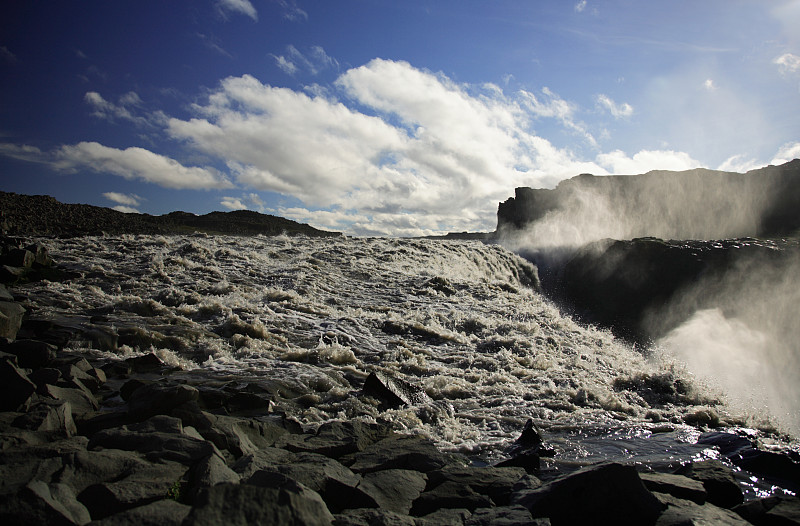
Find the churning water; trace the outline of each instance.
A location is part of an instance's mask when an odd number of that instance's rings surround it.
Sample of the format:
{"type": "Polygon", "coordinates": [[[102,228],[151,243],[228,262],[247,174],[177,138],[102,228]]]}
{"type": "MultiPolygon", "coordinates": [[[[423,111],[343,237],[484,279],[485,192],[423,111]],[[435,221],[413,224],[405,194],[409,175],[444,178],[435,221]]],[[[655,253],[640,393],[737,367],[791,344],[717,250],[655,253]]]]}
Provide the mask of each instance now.
{"type": "Polygon", "coordinates": [[[536,268],[502,247],[473,242],[393,239],[172,236],[123,236],[47,240],[58,264],[80,274],[64,283],[46,282],[29,285],[32,315],[79,327],[88,335],[75,349],[115,359],[153,351],[170,363],[199,375],[259,383],[275,395],[276,407],[308,427],[342,417],[390,421],[403,431],[429,435],[444,449],[465,452],[477,461],[492,462],[517,437],[527,419],[532,418],[556,455],[547,465],[556,470],[603,459],[624,460],[665,466],[712,453],[695,444],[699,426],[714,424],[741,426],[747,423],[726,411],[715,393],[698,384],[680,365],[653,351],[643,353],[616,339],[608,332],[576,324],[535,290],[536,268]],[[397,374],[426,392],[434,402],[420,406],[383,410],[372,397],[360,393],[363,381],[371,370],[397,374]]]}

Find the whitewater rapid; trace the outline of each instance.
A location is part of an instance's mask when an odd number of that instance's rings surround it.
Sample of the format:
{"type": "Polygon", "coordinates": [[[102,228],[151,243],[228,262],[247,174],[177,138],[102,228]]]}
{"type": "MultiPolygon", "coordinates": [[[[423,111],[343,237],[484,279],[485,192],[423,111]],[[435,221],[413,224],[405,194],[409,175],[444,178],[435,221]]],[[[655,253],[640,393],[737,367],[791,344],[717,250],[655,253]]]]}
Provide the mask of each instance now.
{"type": "Polygon", "coordinates": [[[744,425],[726,412],[715,394],[705,390],[677,363],[655,352],[645,353],[615,339],[609,332],[582,326],[565,316],[536,289],[536,267],[504,248],[475,242],[393,239],[274,237],[219,237],[198,235],[90,237],[45,241],[59,265],[77,274],[71,281],[35,283],[25,287],[31,316],[78,328],[87,336],[70,344],[75,350],[114,360],[152,352],[176,367],[229,380],[255,382],[274,395],[275,407],[309,428],[332,419],[390,420],[401,431],[429,435],[445,450],[460,451],[487,462],[499,457],[531,417],[556,453],[554,463],[579,463],[608,458],[667,464],[709,452],[694,444],[700,425],[744,425]],[[430,406],[382,410],[374,398],[361,393],[364,378],[373,370],[392,372],[425,391],[435,402],[430,406]]]}

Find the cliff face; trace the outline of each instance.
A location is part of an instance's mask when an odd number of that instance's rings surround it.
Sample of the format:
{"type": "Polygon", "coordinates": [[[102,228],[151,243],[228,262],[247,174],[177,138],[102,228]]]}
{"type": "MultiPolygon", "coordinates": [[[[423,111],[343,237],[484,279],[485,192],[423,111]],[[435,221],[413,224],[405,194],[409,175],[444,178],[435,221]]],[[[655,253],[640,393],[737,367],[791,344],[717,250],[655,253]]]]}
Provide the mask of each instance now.
{"type": "Polygon", "coordinates": [[[713,239],[755,236],[769,237],[789,234],[800,228],[800,159],[779,166],[770,166],[743,174],[702,169],[681,172],[655,171],[633,176],[595,176],[584,174],[562,182],[554,189],[517,188],[513,197],[499,204],[497,233],[501,235],[513,235],[522,230],[535,230],[533,242],[562,234],[572,236],[576,244],[606,237],[621,239],[649,236],[671,239],[713,239]]]}

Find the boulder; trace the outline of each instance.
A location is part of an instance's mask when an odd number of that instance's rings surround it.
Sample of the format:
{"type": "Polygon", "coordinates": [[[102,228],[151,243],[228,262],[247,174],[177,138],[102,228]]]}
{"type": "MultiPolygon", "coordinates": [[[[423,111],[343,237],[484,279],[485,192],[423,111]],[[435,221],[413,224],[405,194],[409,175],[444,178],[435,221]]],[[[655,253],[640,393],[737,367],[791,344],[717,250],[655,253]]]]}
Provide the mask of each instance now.
{"type": "Polygon", "coordinates": [[[320,426],[315,434],[284,434],[277,442],[278,446],[294,452],[312,452],[338,459],[345,455],[352,454],[363,450],[368,446],[391,435],[392,431],[389,425],[356,421],[336,421],[328,422],[320,426]]]}
{"type": "Polygon", "coordinates": [[[182,384],[167,384],[155,383],[142,386],[130,393],[128,404],[131,417],[140,420],[144,420],[155,415],[166,414],[184,403],[197,400],[199,394],[197,388],[182,384]]]}
{"type": "Polygon", "coordinates": [[[417,526],[461,526],[471,515],[471,511],[464,509],[454,509],[444,508],[435,511],[424,516],[415,518],[417,526]]]}
{"type": "Polygon", "coordinates": [[[14,340],[22,324],[22,318],[26,311],[19,303],[8,301],[0,301],[0,338],[6,338],[14,340]]]}
{"type": "Polygon", "coordinates": [[[73,416],[78,416],[88,414],[99,409],[99,405],[97,401],[88,390],[74,388],[60,387],[47,384],[42,386],[38,391],[39,394],[59,401],[70,402],[73,414],[73,416]]]}
{"type": "Polygon", "coordinates": [[[245,480],[251,477],[255,472],[265,469],[269,469],[278,464],[283,464],[293,462],[297,456],[292,453],[282,449],[269,447],[258,450],[251,454],[245,455],[240,458],[233,464],[232,468],[241,478],[245,480]]]}
{"type": "Polygon", "coordinates": [[[35,260],[35,254],[28,250],[20,248],[14,248],[5,255],[4,259],[6,264],[10,266],[24,268],[28,269],[32,267],[35,260]]]}
{"type": "Polygon", "coordinates": [[[358,489],[369,497],[379,509],[395,512],[404,515],[408,515],[414,502],[425,489],[427,478],[424,474],[416,471],[397,469],[388,469],[364,474],[361,481],[358,485],[358,489]]]}
{"type": "Polygon", "coordinates": [[[244,526],[252,524],[279,524],[289,526],[326,526],[332,524],[333,517],[318,494],[296,483],[287,483],[279,487],[261,487],[243,484],[230,484],[226,483],[213,486],[201,491],[192,509],[183,524],[187,526],[217,525],[244,526]]]}
{"type": "Polygon", "coordinates": [[[217,414],[210,429],[200,429],[201,434],[208,439],[213,441],[217,446],[228,450],[237,458],[254,452],[259,449],[272,446],[279,439],[288,433],[285,429],[271,422],[266,422],[245,418],[230,417],[217,414]]]}
{"type": "Polygon", "coordinates": [[[703,484],[699,481],[685,476],[663,473],[640,473],[640,476],[646,488],[653,492],[657,492],[671,495],[679,499],[690,500],[697,504],[701,505],[706,503],[707,493],[703,484]]]}
{"type": "Polygon", "coordinates": [[[180,482],[187,470],[185,466],[174,462],[164,462],[160,463],[148,463],[139,466],[136,470],[120,479],[90,485],[79,494],[78,498],[90,512],[93,518],[103,518],[128,509],[141,506],[166,498],[180,482]]]}
{"type": "Polygon", "coordinates": [[[429,439],[420,436],[394,435],[366,447],[363,451],[342,458],[342,462],[356,473],[365,473],[387,469],[408,469],[423,472],[427,472],[444,467],[449,464],[464,465],[468,463],[463,456],[440,452],[429,439]]]}
{"type": "Polygon", "coordinates": [[[78,493],[95,484],[123,479],[138,471],[149,469],[150,463],[144,460],[138,453],[112,449],[101,451],[78,450],[61,456],[62,467],[53,477],[54,481],[66,484],[73,488],[78,493]]]}
{"type": "Polygon", "coordinates": [[[418,522],[412,517],[389,510],[369,508],[347,510],[334,516],[333,526],[416,526],[418,522]]]}
{"type": "Polygon", "coordinates": [[[732,469],[717,460],[708,460],[687,464],[675,472],[701,482],[707,493],[707,501],[723,508],[731,508],[743,502],[743,495],[732,469]]]}
{"type": "Polygon", "coordinates": [[[32,340],[17,340],[4,347],[3,351],[17,356],[18,363],[20,367],[32,369],[36,369],[44,367],[56,357],[57,347],[42,341],[32,340]]]}
{"type": "Polygon", "coordinates": [[[549,524],[549,520],[545,519],[533,519],[528,509],[520,505],[513,506],[504,506],[492,508],[482,508],[474,510],[472,514],[464,523],[465,526],[534,526],[542,524],[549,524]]]}
{"type": "Polygon", "coordinates": [[[133,508],[109,516],[103,519],[93,521],[91,526],[180,526],[189,514],[191,507],[177,502],[171,499],[165,499],[156,501],[146,505],[133,508]]]}
{"type": "Polygon", "coordinates": [[[89,512],[76,498],[71,488],[63,484],[49,484],[41,480],[34,480],[29,483],[15,495],[3,495],[0,499],[0,521],[5,525],[29,526],[33,524],[72,525],[76,524],[81,525],[87,524],[91,519],[89,512]]]}
{"type": "Polygon", "coordinates": [[[492,501],[493,505],[498,506],[508,505],[512,489],[518,481],[527,475],[525,469],[517,467],[468,467],[448,467],[440,470],[436,470],[428,473],[428,490],[433,489],[441,484],[449,482],[470,488],[479,494],[488,496],[492,501]]]}
{"type": "Polygon", "coordinates": [[[333,459],[311,453],[303,453],[297,455],[291,463],[274,465],[257,471],[246,480],[246,484],[268,487],[273,487],[280,478],[275,478],[274,474],[280,474],[300,483],[318,493],[326,503],[329,509],[337,512],[344,508],[353,500],[359,500],[361,491],[355,491],[361,481],[361,477],[355,474],[349,469],[333,459]]]}
{"type": "Polygon", "coordinates": [[[52,432],[66,437],[70,437],[77,434],[77,429],[74,421],[72,417],[72,409],[69,401],[49,401],[43,400],[35,404],[25,413],[15,419],[13,425],[18,428],[36,431],[52,432]]]}
{"type": "Polygon", "coordinates": [[[667,507],[659,517],[656,523],[657,526],[673,526],[696,525],[715,524],[735,526],[747,526],[748,522],[732,511],[708,503],[701,505],[694,502],[677,498],[670,495],[655,493],[658,500],[667,507]]]}
{"type": "Polygon", "coordinates": [[[192,487],[196,491],[200,489],[223,483],[240,483],[240,476],[228,466],[223,458],[216,454],[212,454],[202,459],[192,467],[190,480],[192,487]]]}
{"type": "Polygon", "coordinates": [[[399,377],[385,372],[377,371],[372,371],[365,381],[363,388],[365,393],[375,396],[384,400],[392,407],[398,407],[420,405],[432,405],[433,401],[422,389],[399,377]]]}
{"type": "Polygon", "coordinates": [[[0,411],[17,411],[33,395],[36,390],[36,385],[28,379],[27,375],[18,367],[6,359],[0,359],[0,411]]]}
{"type": "Polygon", "coordinates": [[[139,432],[130,430],[124,427],[100,430],[92,436],[89,442],[89,449],[120,449],[126,451],[136,451],[144,454],[150,461],[163,460],[172,460],[188,465],[200,459],[213,454],[220,454],[216,447],[210,442],[179,433],[156,431],[139,432]]]}
{"type": "Polygon", "coordinates": [[[426,515],[442,508],[452,508],[465,509],[472,511],[478,508],[492,507],[492,500],[486,495],[477,492],[469,486],[452,481],[446,481],[435,488],[422,494],[415,500],[411,509],[411,515],[426,515]]]}
{"type": "Polygon", "coordinates": [[[126,359],[125,362],[133,371],[142,373],[143,372],[151,372],[167,366],[158,356],[153,353],[149,353],[144,355],[126,359]]]}
{"type": "Polygon", "coordinates": [[[534,518],[547,517],[555,524],[601,523],[610,524],[653,524],[663,509],[662,505],[651,492],[646,489],[634,467],[615,463],[602,463],[592,465],[547,483],[536,489],[512,494],[511,503],[524,505],[531,513],[534,518]]]}

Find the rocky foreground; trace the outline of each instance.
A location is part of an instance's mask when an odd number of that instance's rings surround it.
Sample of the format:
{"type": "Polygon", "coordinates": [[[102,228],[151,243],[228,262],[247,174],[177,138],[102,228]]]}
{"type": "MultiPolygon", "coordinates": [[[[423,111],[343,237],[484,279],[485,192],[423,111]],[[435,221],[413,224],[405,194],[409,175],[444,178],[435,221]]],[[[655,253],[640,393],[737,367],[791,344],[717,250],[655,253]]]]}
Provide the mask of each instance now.
{"type": "MultiPolygon", "coordinates": [[[[485,525],[607,523],[630,524],[800,524],[800,498],[773,497],[745,502],[732,468],[714,459],[689,463],[674,473],[639,473],[633,465],[599,463],[549,480],[538,468],[546,449],[533,425],[523,430],[507,459],[492,466],[474,467],[465,456],[441,452],[426,438],[395,433],[388,425],[357,420],[328,422],[313,430],[302,428],[291,416],[272,411],[271,394],[254,382],[169,367],[152,353],[121,361],[67,350],[68,343],[87,335],[26,314],[23,282],[38,279],[70,279],[54,266],[44,246],[6,238],[2,251],[3,279],[11,288],[0,288],[0,522],[7,524],[244,524],[428,525],[453,524],[485,525]]],[[[784,456],[761,454],[739,436],[716,432],[706,438],[732,460],[750,463],[800,487],[797,464],[784,456]]],[[[370,377],[363,387],[373,395],[404,398],[389,378],[370,377]]]]}

